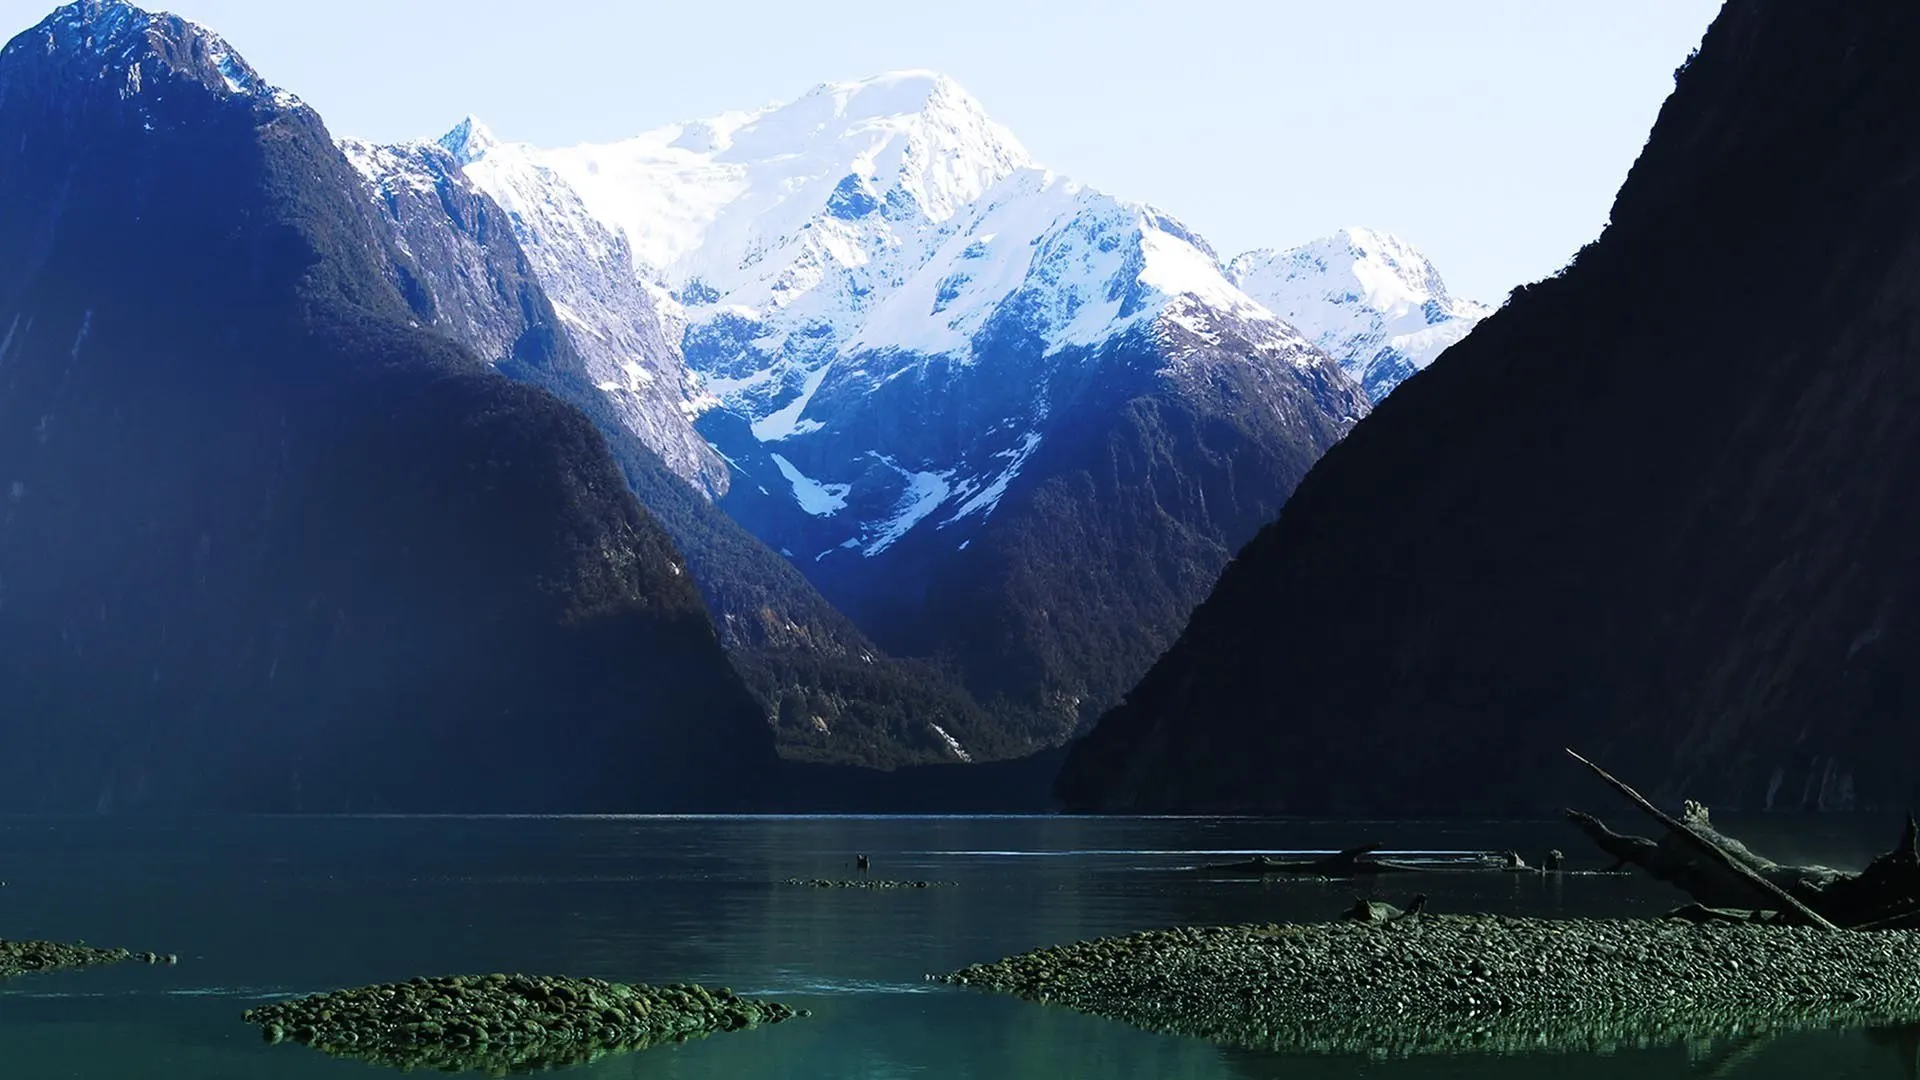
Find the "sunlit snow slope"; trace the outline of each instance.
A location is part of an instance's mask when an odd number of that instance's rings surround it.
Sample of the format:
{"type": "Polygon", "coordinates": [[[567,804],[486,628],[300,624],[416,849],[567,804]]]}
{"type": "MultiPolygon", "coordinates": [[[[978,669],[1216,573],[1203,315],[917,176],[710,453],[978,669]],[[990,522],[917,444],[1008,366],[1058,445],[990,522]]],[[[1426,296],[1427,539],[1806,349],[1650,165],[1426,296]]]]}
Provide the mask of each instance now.
{"type": "Polygon", "coordinates": [[[1438,272],[1424,255],[1393,235],[1361,228],[1348,228],[1328,237],[1283,252],[1264,249],[1243,254],[1229,264],[1230,277],[1243,289],[1332,355],[1376,402],[1416,371],[1425,369],[1446,348],[1461,339],[1493,309],[1485,305],[1451,296],[1438,272]]]}

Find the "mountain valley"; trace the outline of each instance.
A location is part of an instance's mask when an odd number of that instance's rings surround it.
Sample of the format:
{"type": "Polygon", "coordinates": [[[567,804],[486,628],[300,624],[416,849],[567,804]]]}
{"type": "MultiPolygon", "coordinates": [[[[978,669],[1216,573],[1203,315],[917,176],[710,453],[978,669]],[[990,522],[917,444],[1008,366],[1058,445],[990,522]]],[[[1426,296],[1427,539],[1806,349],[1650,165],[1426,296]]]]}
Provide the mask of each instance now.
{"type": "MultiPolygon", "coordinates": [[[[696,597],[730,663],[714,702],[746,693],[786,759],[883,769],[1021,758],[1061,746],[1114,704],[1168,646],[1236,551],[1278,513],[1303,475],[1388,393],[1487,313],[1452,297],[1427,259],[1390,235],[1354,228],[1302,248],[1224,258],[1175,217],[1046,170],[956,82],[927,71],[821,85],[791,102],[658,129],[618,143],[547,150],[501,140],[470,116],[439,139],[384,146],[332,135],[325,151],[302,144],[304,176],[253,167],[259,190],[224,187],[235,206],[287,206],[315,267],[271,301],[328,320],[325,335],[298,321],[258,331],[258,348],[283,331],[322,352],[385,320],[413,344],[374,346],[375,370],[406,383],[410,349],[464,372],[456,382],[568,418],[564,467],[594,470],[593,497],[613,508],[626,496],[605,490],[606,467],[638,504],[635,528],[661,548],[667,594],[696,597]],[[315,301],[315,279],[348,299],[315,301]]],[[[113,0],[79,0],[11,46],[17,68],[35,48],[120,104],[93,121],[151,149],[127,174],[132,191],[185,183],[184,130],[150,118],[158,73],[183,70],[223,108],[249,102],[257,134],[201,154],[214,161],[242,160],[259,139],[325,131],[309,107],[266,81],[210,30],[113,0]]],[[[48,347],[33,329],[61,319],[26,306],[62,205],[29,192],[8,229],[20,252],[8,350],[48,347]]],[[[527,661],[524,677],[617,714],[580,659],[527,661]]],[[[39,576],[54,552],[18,532],[3,581],[39,576]]],[[[188,335],[176,344],[183,387],[233,376],[186,360],[222,350],[188,335]]],[[[210,613],[199,648],[239,649],[216,642],[269,613],[210,613]]],[[[211,471],[208,499],[245,498],[260,477],[211,471]]],[[[240,285],[210,275],[172,305],[187,312],[240,285]]],[[[402,588],[388,591],[413,620],[452,616],[402,588]]],[[[206,670],[183,694],[196,716],[216,711],[206,670]]],[[[25,114],[21,179],[45,165],[25,114]]],[[[182,193],[176,230],[217,227],[182,193]]],[[[119,594],[169,572],[128,567],[119,594]]],[[[58,417],[45,393],[12,408],[58,417]]],[[[230,423],[217,408],[191,420],[196,431],[230,423]]],[[[405,437],[437,442],[435,419],[405,437]]],[[[360,528],[348,507],[329,528],[360,528]]],[[[287,559],[262,538],[257,559],[287,559]]]]}
{"type": "MultiPolygon", "coordinates": [[[[888,654],[923,658],[957,675],[984,711],[947,750],[985,759],[1056,745],[1113,702],[1164,648],[1235,549],[1275,514],[1307,467],[1371,407],[1356,377],[1425,363],[1485,310],[1452,301],[1428,262],[1390,237],[1355,230],[1400,260],[1322,257],[1318,289],[1303,270],[1286,284],[1299,309],[1328,312],[1315,327],[1338,362],[1245,292],[1206,242],[1161,210],[1118,200],[1044,169],[956,83],[929,72],[899,72],[855,83],[821,85],[792,103],[659,129],[620,143],[549,151],[502,141],[470,117],[437,142],[476,187],[499,202],[550,295],[580,297],[556,308],[583,355],[614,341],[643,359],[599,361],[590,379],[617,404],[652,393],[653,428],[628,426],[662,456],[690,440],[658,433],[680,419],[724,460],[724,472],[676,470],[793,567],[888,654]],[[1362,275],[1374,289],[1360,296],[1346,279],[1362,275]],[[632,299],[616,306],[588,300],[624,292],[632,299]]],[[[356,158],[431,153],[425,144],[356,150],[356,158]]]]}

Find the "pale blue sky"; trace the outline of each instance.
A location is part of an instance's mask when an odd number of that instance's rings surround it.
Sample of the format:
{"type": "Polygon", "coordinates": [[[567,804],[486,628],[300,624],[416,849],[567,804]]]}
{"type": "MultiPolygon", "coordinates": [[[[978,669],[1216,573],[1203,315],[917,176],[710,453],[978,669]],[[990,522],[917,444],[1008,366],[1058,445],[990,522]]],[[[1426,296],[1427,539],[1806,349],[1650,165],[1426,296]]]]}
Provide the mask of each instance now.
{"type": "MultiPolygon", "coordinates": [[[[970,0],[966,3],[824,4],[803,0],[172,0],[161,5],[219,30],[269,79],[318,107],[335,133],[387,140],[437,134],[472,112],[505,138],[551,145],[614,139],[666,123],[794,98],[813,85],[903,68],[937,69],[959,80],[1046,165],[1122,197],[1150,201],[1192,225],[1227,256],[1254,246],[1289,246],[1353,223],[1392,231],[1428,252],[1456,292],[1496,303],[1511,286],[1551,273],[1596,233],[1682,62],[1720,6],[1717,0],[970,0]]],[[[52,0],[0,0],[0,35],[11,36],[51,11],[52,0]]]]}

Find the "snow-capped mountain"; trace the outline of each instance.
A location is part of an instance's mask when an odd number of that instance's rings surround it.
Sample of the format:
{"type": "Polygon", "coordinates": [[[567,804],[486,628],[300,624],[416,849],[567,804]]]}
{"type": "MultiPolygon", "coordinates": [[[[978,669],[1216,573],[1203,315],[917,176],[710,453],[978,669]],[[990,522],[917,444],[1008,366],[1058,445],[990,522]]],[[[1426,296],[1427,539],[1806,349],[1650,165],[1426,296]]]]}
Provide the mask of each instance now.
{"type": "Polygon", "coordinates": [[[502,205],[576,342],[636,317],[587,303],[622,258],[702,384],[682,404],[729,467],[722,507],[792,562],[890,650],[961,656],[977,691],[1044,703],[1037,741],[1050,741],[1113,695],[1155,656],[1235,548],[1271,517],[1310,463],[1369,408],[1364,392],[1323,352],[1235,284],[1207,243],[1163,210],[1119,199],[1043,168],[954,81],[927,72],[904,72],[818,87],[789,104],[671,126],[616,143],[549,150],[500,142],[469,121],[442,141],[473,182],[502,205]],[[1039,541],[1038,524],[1067,531],[1043,573],[1006,546],[1039,541]],[[1097,581],[1108,606],[1062,602],[1069,579],[1097,581]],[[1050,611],[1055,627],[1010,628],[1034,611],[1050,611]],[[1099,624],[1129,604],[1141,610],[1118,631],[1099,624]],[[1121,567],[1141,550],[1164,556],[1135,573],[1121,567]],[[965,596],[941,592],[958,580],[974,583],[965,596]],[[1043,493],[1077,475],[1070,491],[1043,493]]]}
{"type": "MultiPolygon", "coordinates": [[[[151,13],[121,0],[79,0],[56,9],[44,22],[8,42],[8,51],[36,49],[76,70],[84,70],[93,81],[113,80],[119,99],[138,103],[164,93],[164,85],[148,87],[149,79],[168,81],[185,78],[220,96],[252,98],[265,105],[294,109],[302,104],[296,96],[265,81],[217,32],[173,15],[151,13]]],[[[151,122],[150,110],[137,109],[151,122]]]]}
{"type": "Polygon", "coordinates": [[[1284,251],[1261,249],[1238,256],[1227,266],[1231,279],[1242,289],[1338,360],[1376,402],[1416,371],[1426,368],[1444,349],[1463,338],[1493,308],[1452,296],[1432,263],[1416,249],[1393,235],[1363,228],[1345,228],[1331,236],[1284,251]]]}
{"type": "MultiPolygon", "coordinates": [[[[999,415],[953,416],[969,404],[957,398],[935,403],[949,438],[937,447],[913,433],[911,453],[884,437],[848,456],[831,453],[829,425],[846,429],[878,388],[936,366],[973,364],[989,329],[1001,315],[1041,361],[1067,347],[1087,347],[1166,317],[1175,298],[1192,298],[1211,311],[1258,323],[1274,317],[1229,282],[1211,248],[1166,213],[1119,200],[1035,166],[1024,148],[952,80],[926,72],[900,72],[859,82],[821,85],[791,104],[672,126],[615,144],[546,151],[497,143],[468,123],[450,136],[474,181],[514,213],[529,252],[554,251],[549,263],[597,259],[602,252],[576,235],[600,225],[628,244],[639,279],[660,284],[680,299],[687,361],[705,377],[707,391],[748,424],[750,441],[708,433],[736,467],[817,520],[800,558],[876,556],[913,528],[955,525],[988,514],[1045,432],[1045,395],[996,403],[999,415]],[[567,228],[582,209],[594,220],[567,228]]],[[[1036,363],[1021,381],[1039,383],[1044,363],[1036,363]]]]}

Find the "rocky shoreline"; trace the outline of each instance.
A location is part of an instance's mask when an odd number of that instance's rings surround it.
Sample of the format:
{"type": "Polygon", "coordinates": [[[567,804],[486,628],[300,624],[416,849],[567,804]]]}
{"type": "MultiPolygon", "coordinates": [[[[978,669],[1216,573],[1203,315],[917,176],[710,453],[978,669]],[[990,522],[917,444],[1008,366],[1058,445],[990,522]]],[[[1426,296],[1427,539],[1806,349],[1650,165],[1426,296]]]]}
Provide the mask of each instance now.
{"type": "Polygon", "coordinates": [[[120,963],[175,964],[179,958],[174,955],[116,949],[93,948],[82,943],[67,944],[43,941],[16,941],[0,939],[0,979],[22,975],[102,966],[120,963]]]}
{"type": "Polygon", "coordinates": [[[937,977],[937,981],[990,989],[1128,1022],[1151,1031],[1188,1035],[1252,1049],[1394,1056],[1471,1051],[1596,1051],[1658,1045],[1718,1034],[1893,1023],[1920,1019],[1920,933],[1831,931],[1745,924],[1697,924],[1676,919],[1578,920],[1418,915],[1384,921],[1172,929],[1042,949],[937,977]]]}
{"type": "Polygon", "coordinates": [[[427,978],[337,991],[274,1003],[245,1011],[242,1018],[260,1027],[267,1042],[295,1041],[330,1054],[403,1069],[522,1071],[579,1064],[610,1054],[785,1021],[808,1013],[777,1002],[745,999],[728,990],[673,984],[662,987],[545,976],[492,974],[427,978]]]}

